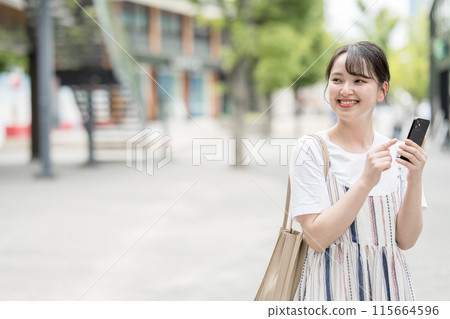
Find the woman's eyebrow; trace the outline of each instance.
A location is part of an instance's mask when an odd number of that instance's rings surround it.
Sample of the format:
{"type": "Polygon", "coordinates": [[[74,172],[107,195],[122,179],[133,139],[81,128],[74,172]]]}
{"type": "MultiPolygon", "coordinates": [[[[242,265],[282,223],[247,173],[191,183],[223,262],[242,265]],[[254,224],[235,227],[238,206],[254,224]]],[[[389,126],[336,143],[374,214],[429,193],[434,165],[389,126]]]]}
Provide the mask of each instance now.
{"type": "Polygon", "coordinates": [[[368,79],[372,79],[372,77],[365,74],[359,74],[355,76],[360,77],[362,77],[368,79]]]}
{"type": "MultiPolygon", "coordinates": [[[[353,75],[355,77],[362,77],[367,79],[371,79],[373,78],[369,76],[364,74],[350,74],[353,75]]],[[[343,73],[339,72],[334,72],[330,74],[330,78],[332,76],[343,76],[343,73]]]]}

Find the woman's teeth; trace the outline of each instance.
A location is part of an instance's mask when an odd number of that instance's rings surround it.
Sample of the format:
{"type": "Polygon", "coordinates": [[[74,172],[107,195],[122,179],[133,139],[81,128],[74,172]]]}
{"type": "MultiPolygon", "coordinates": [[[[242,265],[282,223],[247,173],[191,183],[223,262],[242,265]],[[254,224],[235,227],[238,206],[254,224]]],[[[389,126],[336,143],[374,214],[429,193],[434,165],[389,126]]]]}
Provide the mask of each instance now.
{"type": "Polygon", "coordinates": [[[341,104],[348,105],[355,104],[359,101],[340,101],[341,104]]]}

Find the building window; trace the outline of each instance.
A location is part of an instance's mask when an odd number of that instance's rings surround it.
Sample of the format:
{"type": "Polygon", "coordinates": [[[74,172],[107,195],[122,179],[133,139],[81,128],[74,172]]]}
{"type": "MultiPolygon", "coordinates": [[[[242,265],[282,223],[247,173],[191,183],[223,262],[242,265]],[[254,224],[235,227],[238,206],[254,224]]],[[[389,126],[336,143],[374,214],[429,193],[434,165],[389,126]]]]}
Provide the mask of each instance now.
{"type": "Polygon", "coordinates": [[[201,56],[208,57],[210,53],[210,31],[209,27],[205,26],[200,26],[196,25],[194,28],[194,51],[195,55],[199,55],[201,56]]]}
{"type": "Polygon", "coordinates": [[[123,23],[125,30],[133,48],[139,52],[147,52],[149,47],[149,19],[148,8],[144,6],[132,3],[124,2],[122,5],[122,11],[123,23]]]}
{"type": "Polygon", "coordinates": [[[181,53],[182,45],[182,24],[181,15],[176,14],[164,11],[161,11],[161,42],[162,50],[168,52],[181,53]]]}
{"type": "Polygon", "coordinates": [[[175,75],[171,72],[167,70],[160,69],[158,73],[158,80],[159,84],[158,89],[159,102],[158,113],[158,119],[166,119],[170,114],[171,110],[178,107],[173,106],[174,100],[170,97],[177,96],[177,79],[175,75]]]}
{"type": "Polygon", "coordinates": [[[194,116],[200,116],[205,114],[204,108],[205,104],[204,97],[204,79],[201,73],[191,73],[190,80],[190,99],[189,103],[190,109],[190,113],[194,116]]]}

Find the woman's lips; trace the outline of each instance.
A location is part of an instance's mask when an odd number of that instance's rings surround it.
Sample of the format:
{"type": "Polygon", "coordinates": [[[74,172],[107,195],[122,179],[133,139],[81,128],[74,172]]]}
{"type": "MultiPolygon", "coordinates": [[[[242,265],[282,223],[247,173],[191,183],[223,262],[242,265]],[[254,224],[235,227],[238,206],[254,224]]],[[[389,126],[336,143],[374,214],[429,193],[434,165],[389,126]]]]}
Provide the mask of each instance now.
{"type": "Polygon", "coordinates": [[[349,108],[357,104],[360,101],[354,100],[338,100],[339,105],[343,108],[349,108]]]}

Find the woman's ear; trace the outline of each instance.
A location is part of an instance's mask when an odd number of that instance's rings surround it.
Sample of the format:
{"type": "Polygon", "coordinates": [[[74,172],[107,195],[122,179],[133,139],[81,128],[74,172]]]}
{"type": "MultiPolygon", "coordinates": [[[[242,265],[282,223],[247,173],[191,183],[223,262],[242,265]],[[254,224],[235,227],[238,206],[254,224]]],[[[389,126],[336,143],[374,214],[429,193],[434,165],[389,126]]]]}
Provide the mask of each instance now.
{"type": "Polygon", "coordinates": [[[382,102],[384,99],[388,91],[389,85],[387,82],[384,82],[381,86],[379,90],[377,101],[378,102],[382,102]]]}

